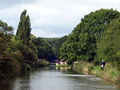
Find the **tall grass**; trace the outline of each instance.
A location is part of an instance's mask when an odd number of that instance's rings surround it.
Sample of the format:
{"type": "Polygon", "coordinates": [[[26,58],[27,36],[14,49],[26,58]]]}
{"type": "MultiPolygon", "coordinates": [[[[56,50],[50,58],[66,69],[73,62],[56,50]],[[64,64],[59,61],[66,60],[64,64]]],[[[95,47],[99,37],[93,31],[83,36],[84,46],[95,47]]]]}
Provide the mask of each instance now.
{"type": "Polygon", "coordinates": [[[79,73],[90,74],[91,74],[104,79],[115,83],[120,84],[120,71],[115,67],[111,64],[109,63],[106,64],[104,70],[103,69],[102,71],[100,66],[94,66],[93,64],[86,62],[75,62],[73,66],[73,70],[79,73]]]}

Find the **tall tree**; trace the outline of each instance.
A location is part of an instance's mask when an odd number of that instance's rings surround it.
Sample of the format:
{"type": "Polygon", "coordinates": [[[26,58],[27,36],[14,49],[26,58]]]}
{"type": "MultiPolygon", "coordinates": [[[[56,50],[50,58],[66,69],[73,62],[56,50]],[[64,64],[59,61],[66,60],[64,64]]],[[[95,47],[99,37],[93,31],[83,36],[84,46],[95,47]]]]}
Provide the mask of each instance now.
{"type": "Polygon", "coordinates": [[[27,11],[28,10],[25,10],[21,13],[20,20],[17,31],[16,35],[16,39],[19,40],[20,40],[24,43],[22,44],[28,45],[29,43],[30,37],[31,27],[29,15],[26,15],[27,11]]]}
{"type": "MultiPolygon", "coordinates": [[[[61,51],[66,51],[68,53],[66,54],[68,58],[67,59],[67,60],[71,60],[71,62],[75,60],[81,60],[90,61],[94,60],[94,59],[96,55],[96,43],[99,42],[99,39],[103,31],[106,30],[106,29],[111,21],[119,17],[120,15],[120,13],[118,11],[111,9],[110,10],[106,9],[100,9],[102,10],[98,10],[94,12],[92,12],[89,14],[84,16],[84,17],[81,21],[74,29],[70,35],[68,37],[67,43],[65,45],[67,46],[63,46],[61,51]],[[71,49],[68,49],[69,48],[71,49]]],[[[64,52],[60,52],[62,53],[64,52]]]]}

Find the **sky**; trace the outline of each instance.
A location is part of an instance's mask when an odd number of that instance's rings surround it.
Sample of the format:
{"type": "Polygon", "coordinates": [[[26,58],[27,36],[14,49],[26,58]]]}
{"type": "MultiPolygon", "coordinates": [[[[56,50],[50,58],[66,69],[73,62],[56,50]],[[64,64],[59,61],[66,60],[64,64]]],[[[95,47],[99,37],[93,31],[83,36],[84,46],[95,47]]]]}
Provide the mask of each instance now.
{"type": "Polygon", "coordinates": [[[31,33],[37,37],[52,37],[50,38],[57,37],[62,37],[71,33],[75,26],[80,23],[81,19],[85,16],[84,15],[91,13],[90,12],[98,10],[102,8],[105,9],[109,9],[114,8],[112,9],[120,11],[120,0],[0,0],[0,20],[4,21],[5,22],[9,25],[14,27],[14,32],[15,34],[19,23],[20,17],[21,12],[26,9],[27,11],[27,13],[30,17],[31,22],[31,26],[32,30],[31,33]]]}

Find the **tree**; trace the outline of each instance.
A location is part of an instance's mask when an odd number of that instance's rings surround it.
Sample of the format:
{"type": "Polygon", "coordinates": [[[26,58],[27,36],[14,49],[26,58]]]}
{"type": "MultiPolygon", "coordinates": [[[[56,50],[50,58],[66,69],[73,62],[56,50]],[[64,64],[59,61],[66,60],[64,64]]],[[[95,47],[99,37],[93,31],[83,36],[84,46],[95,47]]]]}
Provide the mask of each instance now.
{"type": "Polygon", "coordinates": [[[10,78],[14,77],[19,70],[20,68],[19,69],[19,64],[17,62],[13,56],[12,58],[12,53],[8,51],[10,51],[10,49],[11,45],[12,47],[11,39],[13,35],[13,30],[12,26],[8,26],[7,23],[3,22],[0,20],[0,78],[1,76],[0,80],[3,79],[10,78]]]}
{"type": "Polygon", "coordinates": [[[67,40],[67,36],[64,36],[60,38],[44,38],[46,42],[47,42],[51,45],[53,53],[54,53],[57,59],[60,59],[60,48],[61,48],[63,43],[67,40]]]}
{"type": "Polygon", "coordinates": [[[46,42],[44,38],[37,38],[33,40],[34,45],[37,47],[38,53],[38,57],[41,59],[45,59],[49,61],[56,59],[55,54],[54,54],[51,46],[47,41],[46,42]]]}
{"type": "Polygon", "coordinates": [[[25,10],[21,13],[20,20],[17,31],[16,36],[17,41],[18,40],[22,40],[23,44],[28,45],[29,44],[30,36],[31,29],[30,25],[31,27],[29,15],[26,15],[27,11],[28,10],[25,10]]]}
{"type": "MultiPolygon", "coordinates": [[[[72,32],[68,37],[66,46],[63,45],[62,49],[66,51],[67,51],[67,60],[75,61],[76,60],[80,60],[89,61],[89,62],[93,61],[96,55],[96,49],[97,51],[96,43],[99,42],[99,39],[103,31],[106,30],[106,29],[111,21],[119,17],[120,13],[118,11],[111,9],[110,10],[106,9],[100,9],[102,10],[98,10],[87,15],[86,14],[82,20],[81,18],[81,22],[76,26],[72,32]],[[70,49],[67,48],[69,47],[70,49]]],[[[61,56],[63,52],[61,50],[61,56]]]]}
{"type": "Polygon", "coordinates": [[[0,20],[0,59],[3,57],[6,50],[10,45],[10,41],[12,37],[13,32],[13,28],[12,27],[7,25],[7,23],[3,22],[0,20]]]}
{"type": "Polygon", "coordinates": [[[23,69],[28,67],[29,68],[35,66],[35,62],[36,63],[38,58],[37,55],[37,50],[32,41],[32,37],[33,38],[31,34],[31,27],[29,15],[27,15],[27,10],[25,10],[21,13],[20,20],[17,31],[16,36],[16,43],[14,44],[19,44],[14,46],[18,49],[16,50],[19,50],[23,57],[23,58],[22,62],[20,62],[23,69]]]}
{"type": "Polygon", "coordinates": [[[120,66],[120,18],[119,18],[116,20],[112,21],[107,29],[107,30],[104,31],[100,38],[100,41],[97,45],[97,56],[99,59],[95,61],[97,63],[101,62],[99,60],[100,58],[100,60],[103,59],[107,61],[108,62],[112,62],[114,66],[115,64],[116,66],[116,64],[120,66]]]}

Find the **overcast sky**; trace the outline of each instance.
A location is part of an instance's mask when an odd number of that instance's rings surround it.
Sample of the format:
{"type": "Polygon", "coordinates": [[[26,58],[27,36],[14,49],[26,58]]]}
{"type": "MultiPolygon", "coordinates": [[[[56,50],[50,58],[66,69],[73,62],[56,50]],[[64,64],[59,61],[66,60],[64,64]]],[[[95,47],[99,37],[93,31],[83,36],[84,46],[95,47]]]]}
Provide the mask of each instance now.
{"type": "Polygon", "coordinates": [[[29,14],[31,20],[32,34],[38,37],[61,37],[65,35],[67,35],[72,32],[72,31],[77,24],[80,23],[81,18],[85,17],[83,16],[87,14],[88,14],[92,11],[94,11],[103,8],[107,9],[111,9],[112,8],[117,10],[120,11],[120,0],[0,0],[0,19],[3,21],[8,23],[8,25],[12,25],[16,31],[19,22],[19,18],[22,11],[26,9],[28,14],[29,14]]]}

